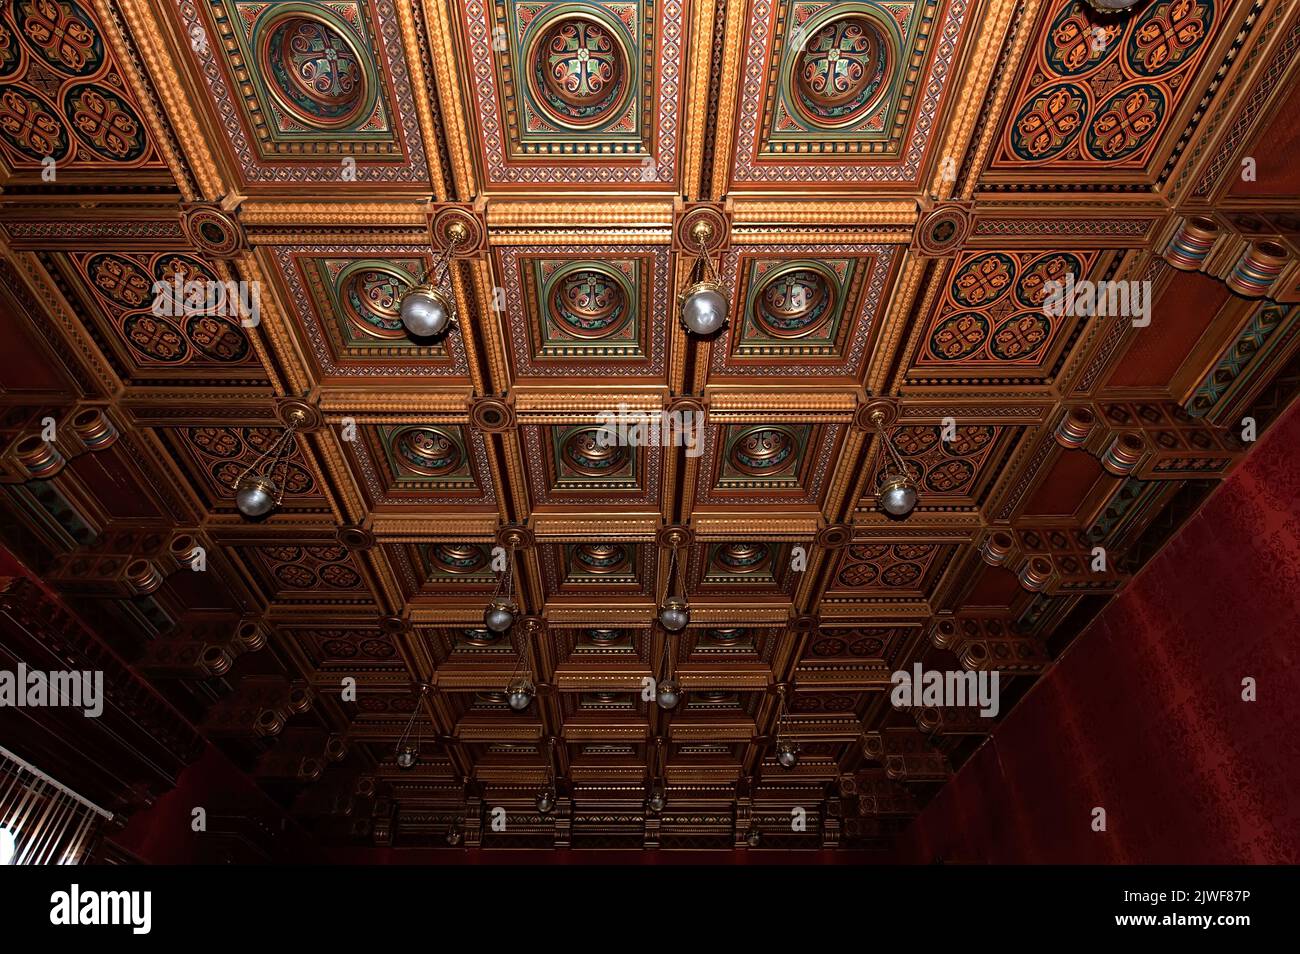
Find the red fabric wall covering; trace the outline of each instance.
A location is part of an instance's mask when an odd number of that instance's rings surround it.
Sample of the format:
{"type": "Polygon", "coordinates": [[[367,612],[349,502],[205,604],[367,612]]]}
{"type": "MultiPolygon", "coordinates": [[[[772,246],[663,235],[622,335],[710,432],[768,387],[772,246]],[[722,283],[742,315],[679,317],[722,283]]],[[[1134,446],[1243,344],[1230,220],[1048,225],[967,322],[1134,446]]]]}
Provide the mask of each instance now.
{"type": "Polygon", "coordinates": [[[899,840],[899,857],[911,862],[990,863],[1300,863],[1300,404],[1296,404],[1207,503],[1076,640],[1056,667],[1029,693],[899,840]],[[1242,702],[1242,679],[1250,675],[1258,683],[1258,702],[1242,702]],[[1092,809],[1098,805],[1107,811],[1107,831],[1092,831],[1092,809]]]}

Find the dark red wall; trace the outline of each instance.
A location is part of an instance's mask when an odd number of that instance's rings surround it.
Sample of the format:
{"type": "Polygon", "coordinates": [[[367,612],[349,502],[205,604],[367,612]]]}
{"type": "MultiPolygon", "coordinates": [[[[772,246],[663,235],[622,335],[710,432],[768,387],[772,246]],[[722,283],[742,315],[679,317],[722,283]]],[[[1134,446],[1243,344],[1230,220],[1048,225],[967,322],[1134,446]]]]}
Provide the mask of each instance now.
{"type": "Polygon", "coordinates": [[[911,826],[899,846],[902,859],[916,862],[989,863],[1300,863],[1300,407],[1299,403],[1276,424],[1236,472],[1112,604],[1108,605],[911,826]],[[1257,680],[1258,702],[1242,702],[1242,680],[1249,675],[1257,680]],[[1090,828],[1094,806],[1107,809],[1107,831],[1090,828]]]}
{"type": "Polygon", "coordinates": [[[112,842],[151,864],[208,864],[274,862],[315,863],[322,859],[316,844],[251,779],[214,746],[208,745],[199,759],[182,770],[175,787],[157,800],[149,809],[134,814],[124,830],[109,835],[112,842]],[[193,808],[205,808],[209,830],[202,834],[192,831],[193,808]]]}

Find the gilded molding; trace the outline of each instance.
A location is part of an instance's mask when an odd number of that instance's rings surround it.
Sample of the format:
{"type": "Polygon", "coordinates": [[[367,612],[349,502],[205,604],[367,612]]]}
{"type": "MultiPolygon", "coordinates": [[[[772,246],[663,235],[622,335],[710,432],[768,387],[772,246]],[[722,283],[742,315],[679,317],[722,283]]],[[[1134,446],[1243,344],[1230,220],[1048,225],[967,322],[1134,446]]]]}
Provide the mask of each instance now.
{"type": "MultiPolygon", "coordinates": [[[[173,34],[172,25],[167,16],[152,8],[149,0],[118,0],[143,63],[185,154],[185,160],[200,190],[200,195],[189,194],[185,176],[176,176],[185,201],[217,200],[231,191],[232,179],[223,174],[216,161],[217,150],[211,149],[199,118],[201,114],[191,106],[195,100],[187,86],[188,77],[184,64],[174,59],[174,51],[187,49],[189,44],[164,38],[159,20],[168,20],[167,33],[173,34]]],[[[105,15],[105,0],[94,0],[103,22],[112,19],[105,15]]],[[[169,168],[173,168],[177,158],[163,146],[169,168]]],[[[161,146],[167,137],[154,135],[161,146]]],[[[122,43],[119,37],[113,36],[114,45],[122,43]]],[[[119,57],[120,61],[129,63],[130,57],[119,57]]]]}
{"type": "Polygon", "coordinates": [[[441,198],[463,201],[482,192],[470,146],[478,141],[473,132],[475,126],[466,119],[472,114],[465,93],[452,69],[455,64],[468,62],[461,54],[457,20],[460,4],[436,0],[423,4],[430,46],[429,52],[434,71],[433,86],[437,92],[454,182],[449,184],[454,193],[441,198]]]}

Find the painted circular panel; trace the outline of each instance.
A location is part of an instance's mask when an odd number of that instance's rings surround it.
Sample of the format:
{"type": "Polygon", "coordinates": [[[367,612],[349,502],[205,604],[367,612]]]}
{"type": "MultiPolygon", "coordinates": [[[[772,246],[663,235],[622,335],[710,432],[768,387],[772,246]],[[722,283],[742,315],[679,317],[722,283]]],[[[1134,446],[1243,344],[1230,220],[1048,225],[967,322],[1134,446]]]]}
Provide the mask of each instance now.
{"type": "Polygon", "coordinates": [[[247,446],[259,454],[274,450],[284,436],[284,432],[281,428],[269,427],[247,427],[242,429],[242,437],[247,446]]]}
{"type": "Polygon", "coordinates": [[[1083,275],[1083,262],[1078,256],[1063,252],[1052,252],[1035,259],[1026,266],[1016,286],[1015,297],[1024,308],[1041,309],[1047,296],[1047,287],[1051,282],[1064,283],[1067,275],[1072,275],[1076,283],[1083,275]]]}
{"type": "Polygon", "coordinates": [[[1215,15],[1214,6],[1209,0],[1163,0],[1153,4],[1140,16],[1130,34],[1126,52],[1129,65],[1135,73],[1148,77],[1159,76],[1176,69],[1192,57],[1210,34],[1215,15]]]}
{"type": "Polygon", "coordinates": [[[896,559],[903,561],[912,561],[919,560],[931,554],[935,548],[933,544],[897,544],[892,547],[893,554],[896,559]]]}
{"type": "Polygon", "coordinates": [[[770,557],[769,548],[764,544],[755,543],[747,544],[729,544],[718,548],[714,557],[715,564],[731,573],[738,574],[754,573],[766,566],[770,557]]]}
{"type": "Polygon", "coordinates": [[[392,644],[385,639],[372,638],[364,640],[361,644],[361,651],[367,658],[382,659],[392,658],[396,652],[392,644]]]}
{"type": "Polygon", "coordinates": [[[152,270],[153,275],[157,280],[172,283],[179,277],[182,283],[189,281],[216,281],[216,275],[200,261],[187,255],[175,254],[162,255],[153,263],[152,270]]]}
{"type": "Polygon", "coordinates": [[[303,552],[301,547],[289,545],[275,545],[265,548],[265,552],[268,557],[279,562],[296,562],[302,558],[303,552]]]}
{"type": "Polygon", "coordinates": [[[438,544],[430,547],[429,554],[431,563],[438,569],[446,573],[461,575],[473,573],[487,565],[487,556],[482,547],[471,544],[438,544]]]}
{"type": "Polygon", "coordinates": [[[864,637],[856,640],[850,644],[849,650],[851,655],[855,657],[880,657],[886,645],[882,639],[874,637],[864,637]]]}
{"type": "Polygon", "coordinates": [[[849,546],[849,554],[852,559],[857,560],[866,561],[878,559],[883,556],[888,552],[889,548],[888,544],[857,544],[849,546]]]}
{"type": "Polygon", "coordinates": [[[186,323],[186,333],[194,347],[207,358],[214,361],[226,363],[236,363],[245,359],[249,352],[249,343],[241,327],[221,317],[212,315],[198,315],[190,317],[186,323]]]}
{"type": "Polygon", "coordinates": [[[923,454],[940,443],[938,428],[930,426],[916,425],[897,428],[893,435],[893,444],[902,456],[915,456],[923,454]]]}
{"type": "MultiPolygon", "coordinates": [[[[312,479],[301,467],[292,463],[282,464],[275,468],[274,479],[281,486],[286,495],[297,495],[311,490],[315,487],[312,479]]],[[[224,487],[232,487],[238,479],[244,475],[248,468],[248,461],[228,461],[214,466],[211,470],[212,477],[216,483],[224,487]]]]}
{"type": "Polygon", "coordinates": [[[93,18],[76,0],[18,0],[13,9],[14,19],[27,43],[47,64],[62,73],[73,76],[88,76],[94,74],[104,62],[104,47],[93,18]]]}
{"type": "Polygon", "coordinates": [[[1004,320],[995,330],[989,343],[989,351],[998,359],[1008,361],[1024,360],[1034,357],[1041,349],[1051,335],[1051,324],[1041,311],[1031,311],[1012,316],[1004,320]]]}
{"type": "Polygon", "coordinates": [[[1011,286],[1016,274],[1016,263],[1010,256],[996,252],[989,252],[975,257],[964,264],[958,272],[950,287],[950,293],[955,303],[967,308],[980,308],[999,300],[1011,286]]]}
{"type": "Polygon", "coordinates": [[[368,76],[365,62],[357,44],[346,27],[314,12],[291,10],[271,19],[260,31],[259,56],[263,73],[274,96],[295,119],[310,128],[331,128],[347,126],[364,119],[372,108],[377,91],[368,76]]]}
{"type": "Polygon", "coordinates": [[[189,353],[189,346],[184,336],[176,326],[164,318],[148,313],[129,315],[123,323],[124,338],[132,348],[150,360],[172,364],[185,360],[189,353]]]}
{"type": "Polygon", "coordinates": [[[919,580],[922,574],[921,567],[914,563],[898,563],[887,568],[881,575],[881,582],[890,587],[902,587],[910,585],[919,580]]]}
{"type": "Polygon", "coordinates": [[[595,267],[578,267],[561,272],[550,281],[547,304],[549,315],[559,329],[575,337],[586,339],[600,339],[616,333],[626,325],[631,315],[627,292],[617,276],[604,269],[595,267]]]}
{"type": "Polygon", "coordinates": [[[1040,161],[1052,158],[1063,152],[1074,143],[1082,131],[1089,109],[1088,93],[1080,86],[1066,81],[1039,91],[1021,110],[1012,124],[1010,136],[1012,149],[1021,158],[1027,161],[1040,161]]]}
{"type": "Polygon", "coordinates": [[[860,563],[845,567],[839,574],[837,579],[840,585],[847,587],[858,587],[870,585],[879,577],[879,568],[873,563],[860,563]]]}
{"type": "Polygon", "coordinates": [[[309,589],[317,582],[317,577],[311,570],[295,564],[286,564],[274,568],[273,573],[277,580],[286,587],[292,589],[309,589]]]}
{"type": "Polygon", "coordinates": [[[217,427],[200,427],[189,432],[189,439],[198,449],[209,456],[221,459],[229,459],[240,455],[244,449],[244,445],[237,434],[229,428],[217,427]]]}
{"type": "Polygon", "coordinates": [[[952,456],[965,456],[978,452],[988,445],[994,438],[994,430],[991,426],[969,425],[957,428],[953,441],[944,442],[941,446],[944,452],[952,456]]]}
{"type": "Polygon", "coordinates": [[[757,290],[754,302],[754,317],[760,331],[772,338],[796,338],[808,336],[822,329],[832,316],[834,307],[834,283],[819,270],[804,265],[779,269],[763,279],[757,290]]]}
{"type": "Polygon", "coordinates": [[[435,427],[413,427],[401,431],[394,440],[393,445],[398,457],[406,468],[423,476],[436,477],[455,472],[463,463],[463,455],[459,444],[447,433],[435,427]]]}
{"type": "Polygon", "coordinates": [[[798,442],[793,434],[784,428],[768,427],[755,427],[744,432],[732,443],[728,455],[729,463],[739,472],[752,476],[774,476],[788,471],[797,459],[798,442]]]}
{"type": "Polygon", "coordinates": [[[198,314],[226,310],[228,304],[233,307],[235,302],[226,303],[226,285],[218,281],[216,275],[199,261],[186,255],[166,254],[155,260],[152,266],[153,280],[163,283],[159,290],[160,305],[167,314],[198,314]]]}
{"type": "Polygon", "coordinates": [[[550,119],[562,127],[587,128],[618,119],[626,109],[633,87],[633,61],[616,28],[593,17],[565,12],[538,27],[524,57],[529,65],[529,87],[538,106],[550,119]]]}
{"type": "Polygon", "coordinates": [[[121,97],[106,87],[89,84],[72,87],[64,99],[64,111],[73,131],[82,144],[102,159],[115,162],[131,162],[140,158],[149,146],[142,122],[129,104],[121,97]]]}
{"type": "Polygon", "coordinates": [[[351,568],[340,564],[330,564],[321,567],[318,572],[321,580],[328,586],[339,589],[350,589],[359,586],[361,582],[360,576],[351,568]]]}
{"type": "Polygon", "coordinates": [[[16,34],[4,20],[0,18],[0,77],[7,77],[18,70],[23,58],[23,51],[16,34]]]}
{"type": "Polygon", "coordinates": [[[937,493],[955,493],[966,487],[974,475],[974,466],[967,461],[959,458],[942,461],[929,469],[924,478],[925,485],[930,490],[937,493]]]}
{"type": "Polygon", "coordinates": [[[1105,23],[1093,22],[1083,0],[1075,0],[1063,8],[1047,32],[1044,54],[1048,65],[1058,75],[1069,77],[1088,72],[1113,55],[1118,48],[1115,41],[1123,35],[1123,24],[1119,22],[1105,23]]]}
{"type": "Polygon", "coordinates": [[[49,156],[59,161],[68,154],[70,143],[67,133],[55,110],[42,98],[24,87],[12,85],[0,90],[0,134],[15,150],[37,162],[49,156]]]}
{"type": "Polygon", "coordinates": [[[102,253],[91,256],[85,263],[85,271],[99,293],[120,306],[132,309],[149,306],[153,298],[153,280],[147,273],[131,260],[118,255],[102,253]]]}
{"type": "Polygon", "coordinates": [[[1097,113],[1088,131],[1087,147],[1090,152],[1099,159],[1115,161],[1129,157],[1144,147],[1157,133],[1166,108],[1166,98],[1159,86],[1144,84],[1117,92],[1097,113]]]}
{"type": "Polygon", "coordinates": [[[310,558],[325,562],[331,562],[345,559],[349,553],[344,547],[333,545],[326,546],[309,546],[305,548],[305,553],[310,558]]]}
{"type": "Polygon", "coordinates": [[[575,547],[574,554],[575,560],[586,573],[597,575],[610,575],[626,570],[631,566],[627,550],[622,544],[584,544],[575,547]]]}
{"type": "Polygon", "coordinates": [[[603,446],[597,436],[603,433],[603,428],[594,427],[575,431],[566,438],[562,446],[562,456],[565,464],[580,475],[590,477],[602,477],[619,472],[628,464],[630,451],[628,446],[611,443],[603,446]]]}
{"type": "Polygon", "coordinates": [[[978,351],[984,343],[988,335],[989,329],[988,321],[980,312],[963,312],[951,316],[941,322],[932,335],[930,342],[930,350],[937,357],[952,361],[964,359],[978,351]]]}
{"type": "Polygon", "coordinates": [[[362,334],[379,339],[402,339],[406,337],[399,310],[401,297],[414,283],[410,274],[395,266],[367,263],[345,269],[339,276],[339,296],[350,324],[362,334]]]}
{"type": "Polygon", "coordinates": [[[358,649],[355,643],[341,639],[331,639],[325,641],[321,647],[326,656],[333,658],[352,658],[357,655],[358,649]]]}
{"type": "Polygon", "coordinates": [[[826,21],[812,33],[793,60],[791,82],[794,105],[804,118],[819,127],[838,127],[854,123],[878,106],[885,92],[892,59],[887,34],[870,18],[860,13],[851,13],[826,21]]]}

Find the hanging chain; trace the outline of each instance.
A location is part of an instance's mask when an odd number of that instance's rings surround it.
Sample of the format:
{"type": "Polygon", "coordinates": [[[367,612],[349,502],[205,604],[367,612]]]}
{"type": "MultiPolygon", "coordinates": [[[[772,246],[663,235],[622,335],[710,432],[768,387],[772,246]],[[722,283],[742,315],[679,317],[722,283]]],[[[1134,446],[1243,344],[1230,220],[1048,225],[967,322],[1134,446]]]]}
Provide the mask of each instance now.
{"type": "MultiPolygon", "coordinates": [[[[263,462],[269,459],[271,463],[265,474],[258,472],[258,476],[275,483],[275,470],[283,465],[284,475],[287,480],[289,459],[296,448],[295,430],[297,425],[291,422],[273,447],[257,456],[239,475],[231,485],[232,489],[238,489],[240,483],[250,474],[255,472],[263,462]]],[[[283,496],[284,487],[279,484],[280,498],[283,496]]]]}

